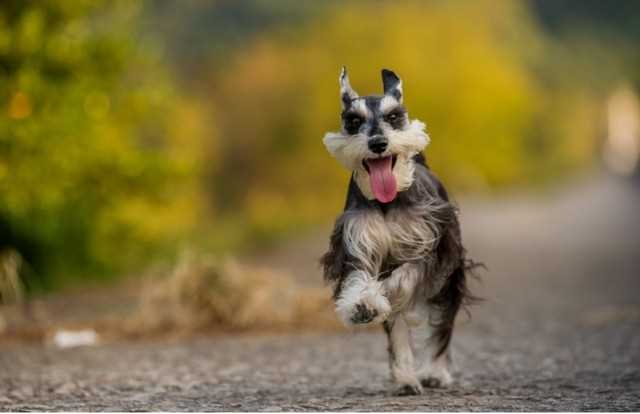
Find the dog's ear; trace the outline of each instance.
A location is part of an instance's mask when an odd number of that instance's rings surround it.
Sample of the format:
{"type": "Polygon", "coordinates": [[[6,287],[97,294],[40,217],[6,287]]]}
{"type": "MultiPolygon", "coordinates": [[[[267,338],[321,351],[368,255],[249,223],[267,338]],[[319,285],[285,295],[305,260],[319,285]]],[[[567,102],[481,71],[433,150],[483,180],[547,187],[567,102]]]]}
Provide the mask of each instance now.
{"type": "Polygon", "coordinates": [[[395,97],[397,101],[401,103],[403,97],[402,86],[402,82],[400,78],[392,71],[387,69],[382,69],[382,77],[384,93],[385,95],[389,95],[395,97]]]}
{"type": "Polygon", "coordinates": [[[346,67],[343,66],[340,76],[339,80],[340,86],[340,92],[342,105],[345,109],[351,105],[351,101],[359,97],[358,95],[351,87],[347,73],[346,67]]]}

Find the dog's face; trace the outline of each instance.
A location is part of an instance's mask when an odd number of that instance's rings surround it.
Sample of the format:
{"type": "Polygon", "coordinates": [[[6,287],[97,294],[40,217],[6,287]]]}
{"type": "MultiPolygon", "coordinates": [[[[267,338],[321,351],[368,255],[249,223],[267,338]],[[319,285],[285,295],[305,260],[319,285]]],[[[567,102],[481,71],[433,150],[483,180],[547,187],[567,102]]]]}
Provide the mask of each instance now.
{"type": "Polygon", "coordinates": [[[339,77],[342,108],[342,130],[338,133],[327,133],[323,140],[328,151],[349,170],[353,171],[355,180],[363,194],[370,199],[376,199],[384,204],[394,200],[399,192],[407,189],[413,181],[414,163],[412,157],[425,148],[430,139],[424,131],[424,124],[419,121],[410,121],[406,109],[402,103],[403,97],[402,82],[393,71],[382,69],[384,96],[360,96],[351,88],[345,67],[339,77]]]}

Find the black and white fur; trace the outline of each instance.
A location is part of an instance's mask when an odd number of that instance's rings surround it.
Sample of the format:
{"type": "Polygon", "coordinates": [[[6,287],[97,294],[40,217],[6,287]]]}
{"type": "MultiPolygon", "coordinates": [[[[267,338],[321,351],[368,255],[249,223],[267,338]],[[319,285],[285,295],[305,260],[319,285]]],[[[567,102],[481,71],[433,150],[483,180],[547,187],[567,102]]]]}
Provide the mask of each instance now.
{"type": "Polygon", "coordinates": [[[464,271],[468,268],[462,243],[456,207],[450,202],[444,187],[427,166],[422,151],[430,141],[424,124],[416,120],[410,121],[402,102],[402,81],[390,70],[382,70],[384,95],[359,97],[351,87],[344,67],[340,77],[342,109],[342,132],[326,134],[323,141],[328,151],[352,172],[344,212],[338,217],[331,237],[329,251],[321,258],[325,279],[333,284],[336,313],[347,326],[372,323],[382,323],[389,340],[389,362],[397,394],[421,394],[424,387],[445,386],[452,382],[449,366],[451,360],[450,343],[456,314],[469,297],[464,271]],[[388,203],[379,202],[372,194],[365,160],[383,156],[393,156],[392,172],[396,179],[398,191],[396,198],[388,203]]]}

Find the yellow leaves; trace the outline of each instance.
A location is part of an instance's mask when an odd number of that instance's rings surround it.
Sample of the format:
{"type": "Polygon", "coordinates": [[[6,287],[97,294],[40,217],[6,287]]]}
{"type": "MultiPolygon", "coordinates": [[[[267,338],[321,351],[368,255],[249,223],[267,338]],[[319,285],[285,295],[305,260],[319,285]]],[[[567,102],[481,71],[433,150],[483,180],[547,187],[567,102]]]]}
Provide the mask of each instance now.
{"type": "Polygon", "coordinates": [[[102,119],[106,117],[109,111],[111,103],[109,96],[103,93],[99,92],[90,92],[84,100],[84,109],[87,114],[92,118],[97,119],[102,119]]]}
{"type": "Polygon", "coordinates": [[[31,115],[32,111],[32,105],[29,96],[25,93],[19,91],[14,93],[9,102],[7,110],[7,114],[10,118],[18,120],[26,118],[31,115]]]}
{"type": "Polygon", "coordinates": [[[15,33],[13,41],[16,48],[20,53],[27,54],[33,53],[41,47],[42,38],[44,37],[45,21],[45,12],[39,7],[34,7],[24,13],[18,25],[18,29],[15,33]]]}
{"type": "Polygon", "coordinates": [[[136,41],[134,27],[140,8],[128,1],[102,2],[81,0],[72,2],[16,2],[11,16],[0,9],[0,57],[4,63],[0,75],[0,218],[9,222],[12,231],[30,241],[40,259],[34,271],[54,280],[61,274],[117,271],[147,262],[150,253],[164,249],[193,234],[202,215],[204,196],[200,187],[200,171],[204,140],[212,138],[201,108],[176,91],[165,64],[158,59],[157,50],[150,41],[136,41]]]}
{"type": "Polygon", "coordinates": [[[186,97],[174,97],[175,105],[173,116],[175,120],[168,125],[166,145],[168,155],[184,174],[194,175],[203,165],[205,158],[210,162],[215,162],[218,151],[216,136],[217,132],[213,122],[206,114],[206,110],[200,101],[187,99],[186,97]]]}
{"type": "Polygon", "coordinates": [[[176,191],[172,194],[162,203],[140,197],[130,197],[126,203],[122,203],[114,208],[105,218],[121,225],[130,226],[135,232],[130,236],[136,240],[143,240],[147,242],[153,242],[159,240],[176,240],[194,228],[200,213],[197,201],[194,197],[194,193],[184,190],[176,191]]]}
{"type": "MultiPolygon", "coordinates": [[[[381,93],[380,69],[386,67],[395,70],[403,80],[405,99],[410,115],[426,122],[433,142],[426,152],[431,165],[452,189],[481,190],[534,182],[540,177],[532,172],[553,162],[545,150],[538,152],[531,150],[532,136],[540,133],[547,137],[539,142],[547,148],[563,147],[555,142],[573,142],[579,128],[562,128],[590,97],[579,98],[559,116],[545,106],[561,93],[543,84],[536,70],[545,62],[545,39],[529,15],[526,5],[516,1],[442,2],[407,2],[378,2],[374,7],[363,7],[362,3],[346,3],[328,11],[326,15],[297,30],[261,36],[254,45],[239,52],[230,67],[225,67],[217,79],[220,87],[217,99],[224,156],[238,160],[234,168],[251,173],[234,175],[233,170],[227,169],[228,178],[248,194],[237,208],[239,214],[245,211],[249,224],[264,230],[271,227],[280,229],[330,217],[342,203],[348,175],[324,150],[320,139],[326,131],[338,129],[340,109],[337,79],[341,65],[347,65],[354,89],[362,95],[381,93]],[[550,123],[543,128],[538,125],[543,121],[550,123]]],[[[570,151],[585,154],[584,149],[574,145],[570,151]]],[[[592,124],[581,116],[582,130],[592,124]]],[[[573,155],[564,153],[563,160],[573,159],[573,155]]]]}
{"type": "MultiPolygon", "coordinates": [[[[266,237],[330,219],[343,204],[349,173],[327,154],[320,140],[325,132],[340,128],[338,76],[342,64],[348,66],[353,87],[361,94],[381,94],[380,68],[394,69],[403,79],[405,101],[411,117],[425,121],[433,143],[426,150],[430,165],[452,190],[476,190],[535,182],[541,170],[551,172],[585,163],[594,152],[594,122],[598,109],[591,96],[555,87],[572,81],[566,78],[554,84],[539,73],[549,49],[522,2],[480,0],[472,2],[347,2],[330,6],[316,18],[281,32],[264,32],[218,62],[221,68],[207,82],[197,78],[184,84],[202,87],[201,100],[178,91],[162,59],[162,48],[152,39],[133,36],[140,2],[83,1],[26,5],[18,23],[8,22],[0,9],[0,56],[9,55],[14,70],[0,73],[2,104],[0,108],[0,143],[11,149],[0,155],[0,196],[6,210],[26,223],[33,222],[24,212],[36,205],[41,223],[69,223],[70,231],[81,234],[67,253],[89,244],[99,261],[109,264],[121,249],[131,256],[134,248],[173,242],[201,228],[216,229],[206,242],[223,248],[262,236],[266,237]],[[50,28],[45,22],[52,11],[61,21],[50,28]],[[208,222],[202,215],[206,205],[214,212],[208,222]],[[82,214],[83,224],[73,221],[82,214]]],[[[38,239],[40,226],[23,230],[38,239]]]]}
{"type": "MultiPolygon", "coordinates": [[[[253,123],[260,125],[260,140],[282,141],[282,134],[290,135],[289,144],[270,157],[259,157],[256,162],[265,162],[270,173],[259,177],[262,191],[278,191],[280,180],[293,174],[304,177],[287,192],[299,195],[298,204],[318,193],[337,193],[344,190],[345,178],[338,165],[327,157],[320,141],[323,132],[339,127],[339,105],[337,83],[339,68],[345,63],[349,68],[353,86],[361,94],[377,94],[381,92],[380,69],[386,66],[396,70],[404,80],[405,93],[410,113],[432,125],[435,142],[443,136],[451,140],[444,144],[448,152],[454,150],[464,153],[471,143],[497,135],[516,137],[522,124],[522,117],[530,116],[534,96],[530,76],[507,48],[493,42],[493,26],[482,21],[467,25],[459,24],[460,15],[472,14],[471,6],[450,7],[443,4],[405,3],[381,3],[369,8],[346,6],[334,11],[332,15],[315,23],[288,38],[277,36],[263,38],[252,48],[240,55],[237,65],[224,73],[231,73],[220,82],[229,88],[220,99],[222,111],[228,110],[224,117],[251,116],[253,123]],[[282,113],[294,120],[289,124],[279,119],[282,113]],[[302,190],[311,181],[319,188],[302,190]],[[277,159],[277,164],[268,164],[269,160],[277,159]]],[[[256,139],[249,131],[235,137],[249,144],[256,139]]],[[[228,122],[234,128],[249,128],[241,122],[228,122]]],[[[497,11],[498,18],[511,18],[508,12],[503,16],[497,11]]],[[[475,151],[485,151],[481,145],[475,145],[475,151]]],[[[259,145],[254,151],[270,151],[259,145]]],[[[486,171],[486,166],[478,165],[479,171],[486,171]]],[[[471,160],[483,159],[474,153],[471,160]]]]}

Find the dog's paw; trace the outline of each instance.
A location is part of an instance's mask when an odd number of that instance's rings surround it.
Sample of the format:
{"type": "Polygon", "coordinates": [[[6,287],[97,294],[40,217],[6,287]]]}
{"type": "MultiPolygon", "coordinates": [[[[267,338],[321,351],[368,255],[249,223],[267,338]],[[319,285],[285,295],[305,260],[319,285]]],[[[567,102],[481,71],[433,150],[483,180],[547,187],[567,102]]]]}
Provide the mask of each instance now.
{"type": "Polygon", "coordinates": [[[358,303],[353,304],[343,311],[343,321],[348,325],[353,325],[373,323],[380,323],[387,319],[391,311],[391,306],[386,297],[378,293],[366,292],[358,303]]]}
{"type": "Polygon", "coordinates": [[[356,324],[364,324],[372,322],[379,314],[378,310],[369,308],[364,304],[360,303],[356,305],[355,311],[351,317],[351,323],[356,324]]]}
{"type": "Polygon", "coordinates": [[[388,299],[383,295],[380,287],[380,283],[374,280],[366,279],[356,279],[344,287],[340,295],[336,301],[336,312],[344,324],[348,326],[360,324],[376,323],[380,323],[387,319],[391,311],[391,306],[388,299]]]}
{"type": "Polygon", "coordinates": [[[418,383],[408,383],[404,384],[399,384],[396,388],[393,393],[396,396],[410,396],[421,395],[423,392],[422,386],[418,383]]]}
{"type": "Polygon", "coordinates": [[[450,384],[448,383],[444,383],[441,379],[433,377],[429,377],[421,379],[421,385],[426,388],[443,388],[450,384]]]}
{"type": "Polygon", "coordinates": [[[420,382],[423,387],[428,388],[445,388],[449,386],[453,383],[453,379],[451,375],[447,369],[441,368],[442,369],[435,370],[420,378],[420,382]]]}

